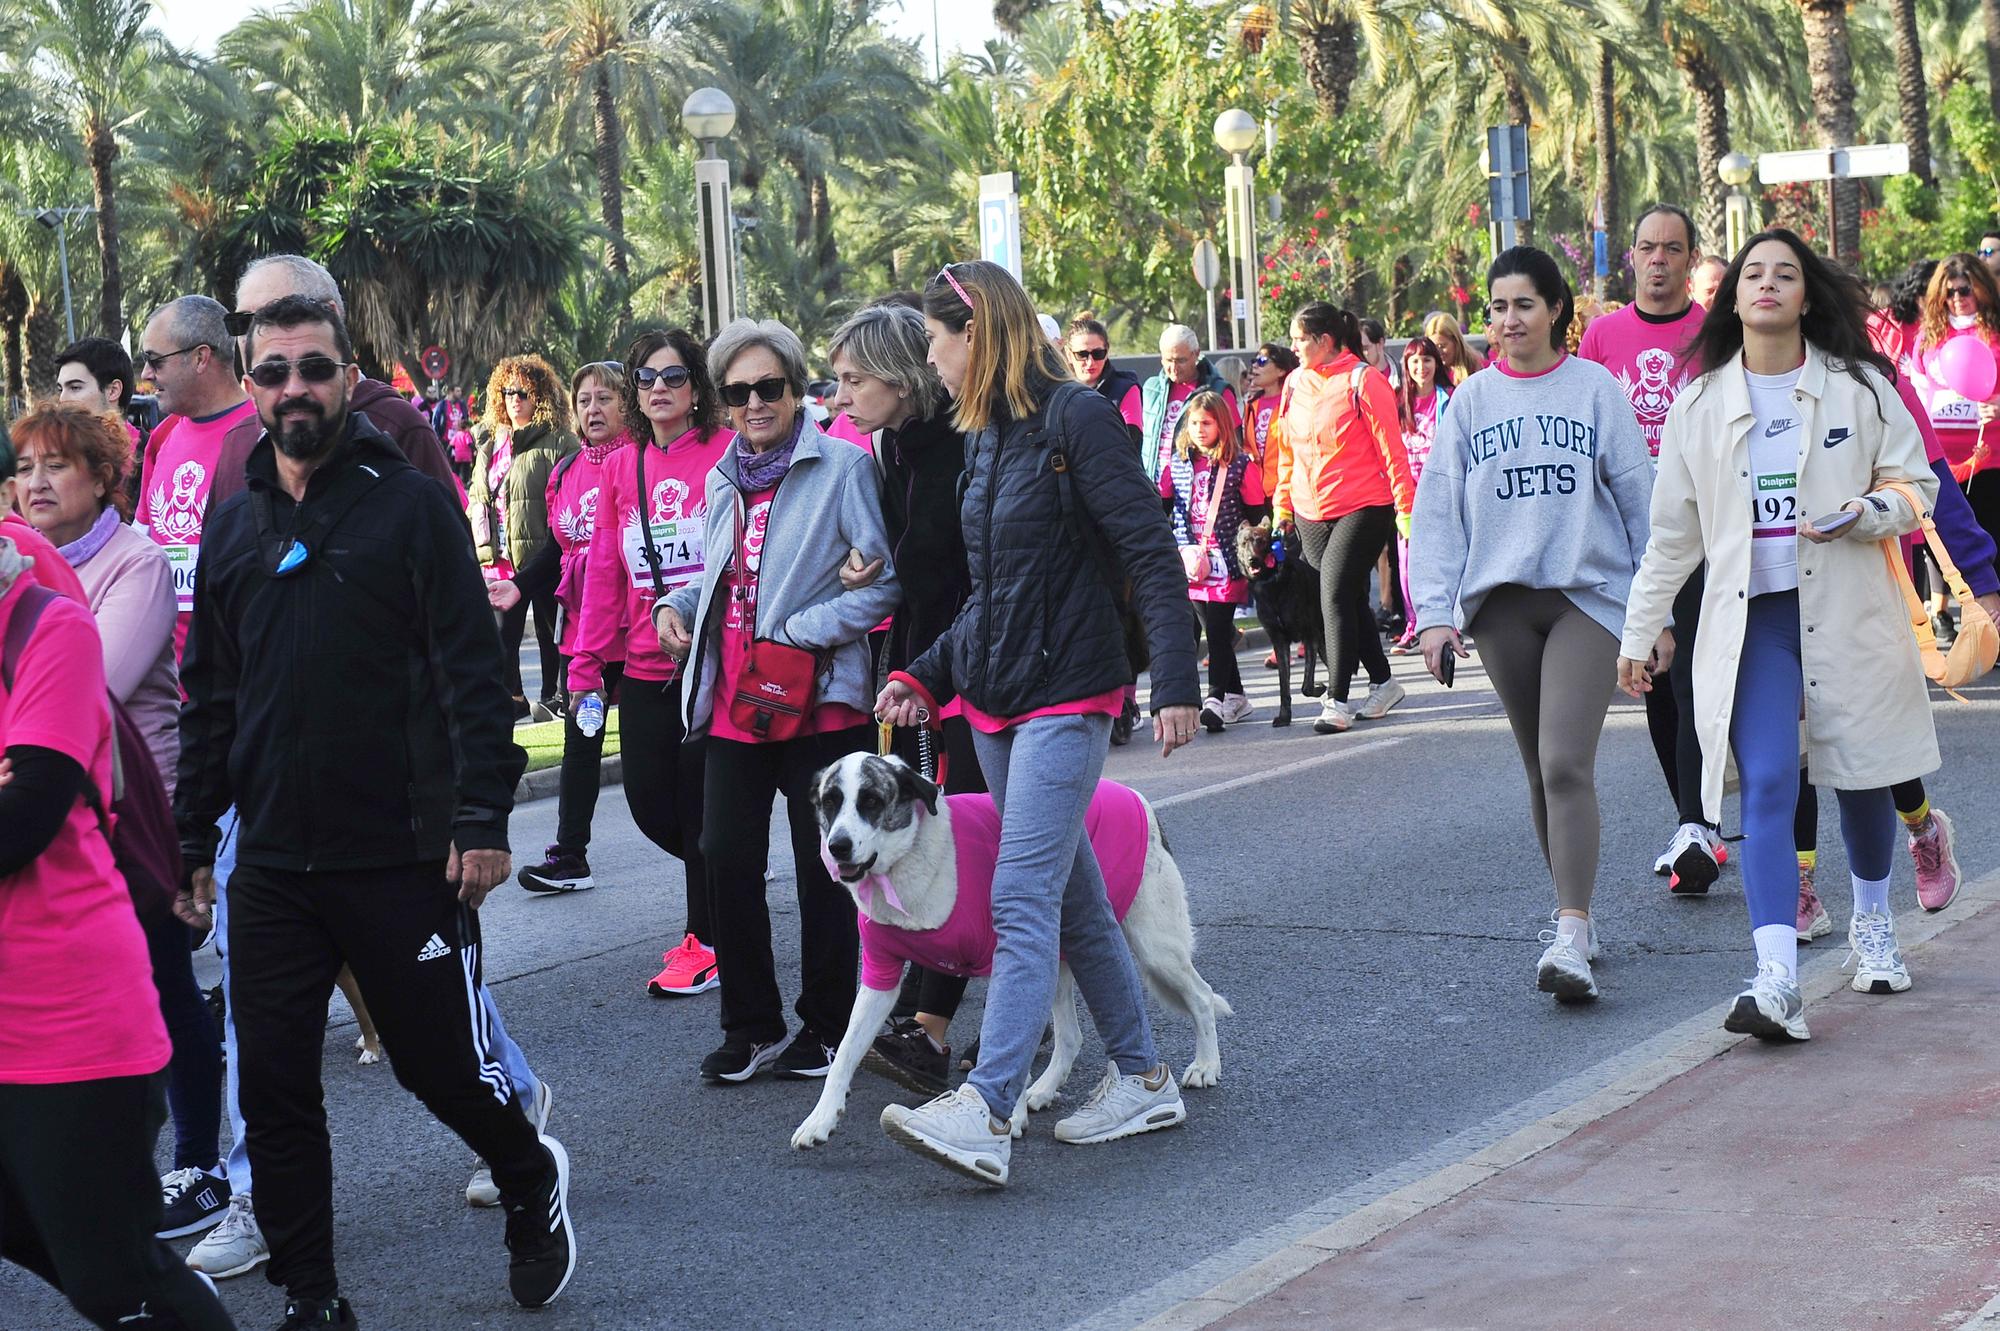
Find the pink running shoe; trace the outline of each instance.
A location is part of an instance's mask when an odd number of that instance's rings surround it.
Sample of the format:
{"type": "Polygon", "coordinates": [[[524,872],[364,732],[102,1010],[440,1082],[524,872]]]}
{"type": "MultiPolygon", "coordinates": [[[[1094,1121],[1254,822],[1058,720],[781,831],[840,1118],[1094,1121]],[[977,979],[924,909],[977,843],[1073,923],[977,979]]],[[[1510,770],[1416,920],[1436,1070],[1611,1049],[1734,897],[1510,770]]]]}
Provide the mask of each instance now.
{"type": "Polygon", "coordinates": [[[679,947],[663,954],[664,969],[648,983],[648,993],[655,997],[696,995],[719,986],[719,978],[716,954],[690,933],[679,947]]]}
{"type": "Polygon", "coordinates": [[[1796,927],[1799,943],[1804,944],[1831,933],[1833,928],[1828,912],[1817,895],[1814,885],[1814,871],[1802,863],[1799,867],[1799,890],[1796,927]]]}
{"type": "Polygon", "coordinates": [[[1954,899],[1961,883],[1961,870],[1955,855],[1953,825],[1943,811],[1932,809],[1922,833],[1912,831],[1909,835],[1909,847],[1915,861],[1918,899],[1925,911],[1937,912],[1945,909],[1954,899]]]}

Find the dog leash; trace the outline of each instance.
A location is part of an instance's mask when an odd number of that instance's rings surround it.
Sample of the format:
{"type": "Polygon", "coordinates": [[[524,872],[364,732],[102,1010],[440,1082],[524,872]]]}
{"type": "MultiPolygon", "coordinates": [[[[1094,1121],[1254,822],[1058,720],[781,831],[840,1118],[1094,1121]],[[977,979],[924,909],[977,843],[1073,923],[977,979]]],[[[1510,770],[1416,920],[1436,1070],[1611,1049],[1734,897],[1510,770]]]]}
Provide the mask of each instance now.
{"type": "MultiPolygon", "coordinates": [[[[928,779],[941,786],[945,779],[945,759],[937,749],[935,737],[940,731],[931,725],[931,716],[927,709],[918,709],[917,739],[919,758],[918,771],[928,779]]],[[[891,722],[881,720],[878,724],[878,745],[877,756],[886,757],[891,755],[895,725],[891,722]]]]}

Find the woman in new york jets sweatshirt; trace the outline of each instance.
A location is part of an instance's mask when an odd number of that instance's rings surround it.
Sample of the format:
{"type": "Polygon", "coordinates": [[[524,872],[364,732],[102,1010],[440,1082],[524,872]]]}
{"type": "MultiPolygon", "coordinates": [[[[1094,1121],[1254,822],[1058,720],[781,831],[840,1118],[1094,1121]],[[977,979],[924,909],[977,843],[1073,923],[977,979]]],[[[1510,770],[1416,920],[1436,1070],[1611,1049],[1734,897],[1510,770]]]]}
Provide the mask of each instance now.
{"type": "Polygon", "coordinates": [[[1564,1001],[1592,1000],[1598,992],[1589,963],[1597,948],[1588,916],[1599,856],[1600,822],[1593,777],[1596,749],[1613,688],[1627,593],[1648,540],[1652,461],[1627,400],[1607,370],[1563,352],[1574,299],[1554,260],[1540,250],[1519,246],[1502,254],[1489,269],[1489,327],[1499,359],[1461,384],[1442,418],[1418,490],[1411,539],[1412,587],[1425,663],[1442,680],[1446,655],[1466,656],[1458,634],[1470,632],[1506,712],[1528,776],[1533,826],[1555,883],[1559,913],[1538,966],[1538,987],[1564,1001]]]}

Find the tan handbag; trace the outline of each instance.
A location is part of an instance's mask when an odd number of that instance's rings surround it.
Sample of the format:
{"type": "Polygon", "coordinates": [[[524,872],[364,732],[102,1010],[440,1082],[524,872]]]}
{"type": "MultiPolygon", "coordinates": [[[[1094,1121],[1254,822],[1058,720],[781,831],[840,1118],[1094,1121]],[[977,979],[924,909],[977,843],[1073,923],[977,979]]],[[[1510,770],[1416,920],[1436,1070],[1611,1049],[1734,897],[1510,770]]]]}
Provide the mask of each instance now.
{"type": "Polygon", "coordinates": [[[1907,482],[1886,480],[1879,487],[1902,495],[1920,517],[1923,535],[1960,611],[1959,633],[1949,653],[1939,652],[1929,616],[1916,592],[1899,537],[1880,542],[1891,576],[1901,590],[1927,677],[1962,702],[1967,700],[1955,691],[1991,671],[2000,655],[2000,629],[1985,608],[1978,603],[1947,551],[1919,491],[1907,482]]]}

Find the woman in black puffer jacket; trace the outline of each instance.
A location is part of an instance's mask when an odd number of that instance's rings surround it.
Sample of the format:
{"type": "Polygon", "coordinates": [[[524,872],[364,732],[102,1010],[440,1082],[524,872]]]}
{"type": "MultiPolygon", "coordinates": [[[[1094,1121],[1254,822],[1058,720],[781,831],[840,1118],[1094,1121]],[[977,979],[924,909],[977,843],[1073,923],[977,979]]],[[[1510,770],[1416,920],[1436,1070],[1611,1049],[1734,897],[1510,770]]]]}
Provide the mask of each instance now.
{"type": "Polygon", "coordinates": [[[1079,1111],[1056,1127],[1059,1140],[1086,1141],[1173,1125],[1184,1118],[1177,1086],[1153,1045],[1137,975],[1084,827],[1130,676],[1118,607],[1127,586],[1151,647],[1155,732],[1165,755],[1193,737],[1200,698],[1185,579],[1155,485],[1147,481],[1115,408],[1071,379],[1021,286],[999,265],[978,261],[946,266],[923,296],[931,362],[956,400],[955,425],[968,436],[966,488],[960,509],[972,594],[948,631],[882,691],[877,715],[905,726],[957,696],[1001,817],[999,856],[991,890],[996,947],[977,1064],[964,1086],[914,1111],[891,1105],[883,1124],[897,1142],[985,1180],[1005,1182],[1011,1145],[1009,1128],[1054,997],[1060,947],[1116,1067],[1079,1111]]]}

